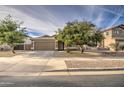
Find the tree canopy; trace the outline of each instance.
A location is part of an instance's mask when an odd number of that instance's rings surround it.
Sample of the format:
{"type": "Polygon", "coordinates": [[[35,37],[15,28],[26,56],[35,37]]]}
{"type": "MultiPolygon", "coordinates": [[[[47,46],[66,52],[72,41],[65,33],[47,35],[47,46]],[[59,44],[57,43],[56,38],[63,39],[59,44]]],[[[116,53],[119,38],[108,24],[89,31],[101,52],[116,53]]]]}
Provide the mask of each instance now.
{"type": "Polygon", "coordinates": [[[103,36],[102,36],[101,32],[97,31],[93,31],[95,30],[93,29],[97,27],[92,23],[88,21],[71,21],[73,22],[68,22],[63,29],[58,29],[56,36],[56,38],[59,42],[60,41],[64,42],[67,47],[74,45],[76,45],[80,46],[80,48],[82,52],[84,51],[84,47],[82,46],[86,45],[90,45],[91,41],[93,44],[94,42],[98,44],[98,42],[101,42],[103,36]]]}
{"type": "Polygon", "coordinates": [[[26,28],[22,27],[21,26],[22,22],[20,22],[13,20],[11,16],[9,14],[8,16],[4,18],[4,19],[0,21],[0,44],[5,44],[9,45],[12,49],[12,50],[14,54],[14,47],[19,44],[24,42],[24,38],[26,37],[26,28]]]}

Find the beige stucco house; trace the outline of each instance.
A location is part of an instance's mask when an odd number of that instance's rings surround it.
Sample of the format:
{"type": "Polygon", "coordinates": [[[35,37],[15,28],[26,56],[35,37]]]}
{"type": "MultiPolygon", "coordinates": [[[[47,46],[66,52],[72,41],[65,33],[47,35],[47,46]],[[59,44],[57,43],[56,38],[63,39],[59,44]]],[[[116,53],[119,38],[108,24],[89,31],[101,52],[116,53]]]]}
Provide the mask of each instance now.
{"type": "Polygon", "coordinates": [[[119,47],[124,47],[124,25],[122,24],[123,25],[119,25],[108,29],[104,31],[103,30],[104,40],[102,42],[102,46],[105,48],[109,48],[110,50],[114,50],[112,46],[111,45],[111,44],[115,44],[118,43],[119,45],[119,47]]]}
{"type": "Polygon", "coordinates": [[[36,50],[49,51],[54,51],[56,49],[57,45],[55,44],[57,44],[55,38],[52,36],[40,36],[42,37],[33,38],[29,37],[27,38],[26,39],[24,43],[19,45],[14,48],[17,50],[33,50],[38,51],[36,50]]]}
{"type": "Polygon", "coordinates": [[[51,51],[55,50],[56,46],[56,42],[55,44],[56,41],[54,37],[50,36],[49,37],[47,36],[48,37],[43,36],[42,37],[32,38],[31,39],[32,42],[31,46],[31,50],[38,50],[47,51],[45,50],[50,51],[51,51]]]}

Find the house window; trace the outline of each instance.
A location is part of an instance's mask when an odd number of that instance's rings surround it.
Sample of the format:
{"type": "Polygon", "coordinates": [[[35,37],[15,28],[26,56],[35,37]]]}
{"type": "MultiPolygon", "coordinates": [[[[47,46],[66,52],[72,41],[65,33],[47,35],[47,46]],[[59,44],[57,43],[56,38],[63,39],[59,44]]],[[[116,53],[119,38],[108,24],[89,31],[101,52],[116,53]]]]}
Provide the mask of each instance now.
{"type": "Polygon", "coordinates": [[[117,30],[114,31],[115,34],[119,34],[119,31],[117,30]]]}

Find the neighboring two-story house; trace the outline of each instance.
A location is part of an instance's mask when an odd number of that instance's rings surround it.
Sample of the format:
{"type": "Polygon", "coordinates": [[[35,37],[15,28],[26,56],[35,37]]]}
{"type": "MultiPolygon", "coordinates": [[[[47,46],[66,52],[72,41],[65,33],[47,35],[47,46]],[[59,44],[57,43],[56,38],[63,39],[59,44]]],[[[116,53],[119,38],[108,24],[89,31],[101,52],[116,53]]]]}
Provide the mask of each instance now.
{"type": "Polygon", "coordinates": [[[120,47],[124,47],[124,25],[122,24],[123,25],[119,25],[108,29],[104,31],[103,30],[104,39],[102,43],[102,46],[105,48],[110,48],[108,49],[113,50],[113,46],[112,48],[111,44],[117,44],[118,42],[119,46],[120,47]]]}

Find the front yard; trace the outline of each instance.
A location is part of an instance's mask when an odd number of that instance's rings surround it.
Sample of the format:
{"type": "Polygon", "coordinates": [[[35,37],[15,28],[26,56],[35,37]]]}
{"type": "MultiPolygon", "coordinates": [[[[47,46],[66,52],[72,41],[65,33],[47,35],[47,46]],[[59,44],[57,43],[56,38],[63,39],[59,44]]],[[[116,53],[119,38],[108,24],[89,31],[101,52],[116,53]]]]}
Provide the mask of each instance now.
{"type": "Polygon", "coordinates": [[[65,61],[66,64],[68,68],[74,68],[83,69],[81,68],[86,69],[119,69],[124,68],[124,60],[102,60],[98,59],[100,60],[69,60],[65,61]]]}
{"type": "Polygon", "coordinates": [[[17,53],[14,54],[10,51],[0,51],[0,57],[10,57],[21,54],[19,51],[14,51],[17,53]]]}
{"type": "Polygon", "coordinates": [[[69,53],[68,53],[65,51],[56,51],[54,55],[56,57],[84,57],[88,58],[89,56],[89,58],[96,57],[122,57],[123,59],[124,55],[124,51],[115,52],[105,51],[91,51],[85,52],[81,54],[81,52],[79,51],[72,51],[69,53]]]}
{"type": "Polygon", "coordinates": [[[54,56],[57,57],[101,57],[103,55],[101,53],[95,52],[85,52],[81,54],[81,52],[79,51],[72,51],[69,53],[68,53],[65,51],[58,51],[60,52],[56,51],[54,56]]]}
{"type": "MultiPolygon", "coordinates": [[[[91,51],[85,52],[81,54],[81,52],[79,51],[72,51],[69,53],[68,53],[65,51],[52,51],[54,52],[52,57],[59,57],[57,58],[62,57],[83,57],[84,59],[84,57],[88,58],[97,57],[124,57],[124,52],[114,52],[106,51],[108,52],[104,51],[101,52],[97,51],[91,51]]],[[[10,57],[18,55],[23,53],[24,55],[26,51],[25,51],[21,50],[22,51],[16,50],[14,55],[11,51],[0,51],[0,57],[10,57]]],[[[34,52],[38,52],[38,51],[34,51],[34,52]]],[[[29,51],[27,51],[27,52],[31,52],[29,51]]],[[[39,52],[43,52],[41,51],[39,51],[39,52]]],[[[45,51],[48,52],[50,51],[45,51]]]]}

